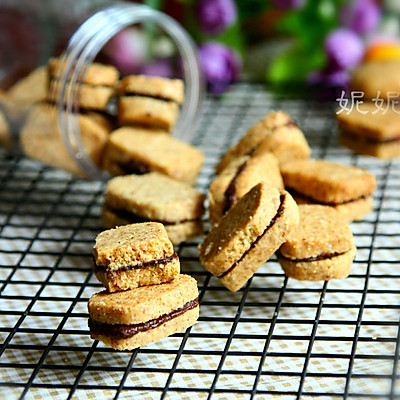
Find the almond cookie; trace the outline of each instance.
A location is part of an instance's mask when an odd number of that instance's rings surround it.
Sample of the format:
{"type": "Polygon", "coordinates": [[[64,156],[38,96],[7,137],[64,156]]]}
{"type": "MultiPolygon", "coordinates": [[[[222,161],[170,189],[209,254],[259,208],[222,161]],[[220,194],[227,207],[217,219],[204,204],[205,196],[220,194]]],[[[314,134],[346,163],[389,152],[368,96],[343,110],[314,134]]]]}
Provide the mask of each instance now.
{"type": "Polygon", "coordinates": [[[277,159],[272,153],[265,153],[254,157],[246,156],[242,156],[230,162],[210,184],[208,197],[209,199],[209,216],[211,224],[215,225],[226,212],[255,185],[262,181],[268,182],[272,186],[283,189],[283,181],[281,176],[277,159]]]}
{"type": "Polygon", "coordinates": [[[342,279],[348,277],[356,251],[352,233],[348,222],[333,208],[328,206],[304,204],[299,206],[300,221],[298,227],[287,236],[286,241],[280,248],[277,254],[279,263],[287,276],[300,280],[318,281],[319,280],[342,279]]]}
{"type": "Polygon", "coordinates": [[[286,113],[282,111],[271,112],[262,120],[258,122],[248,130],[238,143],[229,148],[218,164],[216,169],[217,175],[234,159],[240,156],[253,154],[254,155],[260,154],[264,152],[271,152],[277,157],[279,164],[293,158],[308,158],[310,154],[310,149],[302,131],[298,127],[295,121],[286,113]],[[260,147],[257,151],[258,145],[260,147]]]}
{"type": "Polygon", "coordinates": [[[189,185],[175,180],[157,172],[152,172],[144,175],[127,175],[112,178],[107,184],[104,202],[102,210],[102,217],[104,225],[108,228],[115,226],[137,222],[156,221],[164,225],[168,235],[173,244],[178,244],[192,237],[202,235],[203,229],[202,216],[204,212],[204,195],[189,185]]]}
{"type": "Polygon", "coordinates": [[[157,171],[177,180],[191,184],[195,183],[203,163],[204,157],[203,153],[194,147],[169,135],[162,135],[143,128],[133,127],[122,127],[111,133],[105,147],[103,159],[103,165],[105,170],[109,171],[111,175],[136,174],[143,174],[152,171],[157,171]]]}
{"type": "MultiPolygon", "coordinates": [[[[114,66],[97,63],[91,63],[88,67],[79,85],[77,84],[74,88],[69,84],[66,85],[66,94],[75,89],[79,105],[82,109],[106,111],[110,101],[116,93],[116,87],[119,77],[119,72],[114,66]]],[[[64,60],[54,58],[49,61],[48,67],[50,83],[47,100],[51,102],[57,102],[61,94],[61,79],[67,71],[64,60]]]]}
{"type": "Polygon", "coordinates": [[[132,75],[122,78],[118,86],[118,94],[121,95],[128,94],[145,96],[160,99],[172,101],[178,104],[182,104],[184,99],[184,85],[182,79],[171,79],[162,77],[141,75],[132,75]]]}
{"type": "MultiPolygon", "coordinates": [[[[358,91],[364,100],[371,100],[378,97],[386,101],[397,92],[397,96],[400,91],[400,78],[399,74],[400,66],[400,60],[378,60],[362,63],[353,73],[351,78],[350,87],[351,91],[358,91]]],[[[391,100],[395,100],[392,97],[391,100]]]]}
{"type": "MultiPolygon", "coordinates": [[[[21,145],[25,155],[43,162],[49,165],[66,170],[75,174],[85,177],[85,172],[80,169],[66,148],[59,125],[57,108],[52,105],[44,103],[39,103],[33,106],[21,131],[21,145]]],[[[96,165],[100,167],[103,149],[108,137],[110,126],[101,116],[94,117],[90,114],[77,114],[78,122],[80,128],[83,145],[87,153],[96,165]]]]}
{"type": "Polygon", "coordinates": [[[174,251],[173,246],[162,223],[148,222],[121,226],[101,232],[96,238],[95,245],[93,250],[94,260],[94,271],[97,278],[106,288],[110,292],[135,288],[139,286],[159,284],[170,281],[178,275],[180,270],[179,256],[174,251]]]}
{"type": "Polygon", "coordinates": [[[221,218],[220,222],[211,229],[201,245],[199,254],[202,265],[215,276],[231,291],[237,291],[251,278],[256,271],[284,242],[288,234],[298,223],[298,209],[297,205],[289,193],[261,182],[255,186],[245,195],[221,218]]]}
{"type": "Polygon", "coordinates": [[[92,339],[101,341],[106,345],[118,350],[130,350],[158,340],[184,330],[195,324],[199,316],[199,307],[197,281],[188,275],[179,275],[170,282],[157,285],[145,286],[120,292],[111,293],[104,291],[94,294],[90,299],[88,303],[90,335],[92,339]]]}
{"type": "Polygon", "coordinates": [[[118,99],[118,119],[120,125],[134,125],[154,127],[168,131],[172,129],[176,122],[179,114],[179,107],[175,102],[139,96],[123,96],[118,99]]]}
{"type": "Polygon", "coordinates": [[[118,90],[119,97],[118,104],[118,113],[120,125],[141,125],[159,128],[167,131],[171,131],[177,120],[179,113],[179,105],[182,104],[184,97],[184,85],[182,80],[159,77],[140,75],[131,75],[122,79],[119,85],[118,90]]]}
{"type": "Polygon", "coordinates": [[[336,115],[340,131],[340,140],[342,144],[358,154],[370,155],[378,158],[387,159],[400,156],[400,110],[394,108],[390,105],[381,105],[382,109],[377,108],[377,104],[373,102],[365,102],[357,108],[353,108],[350,112],[341,112],[336,115]]]}
{"type": "Polygon", "coordinates": [[[286,163],[281,166],[281,172],[285,183],[285,187],[294,197],[298,203],[314,203],[326,205],[333,207],[343,215],[346,220],[351,221],[360,219],[372,210],[373,193],[376,188],[376,177],[364,169],[353,166],[349,166],[330,162],[323,160],[307,160],[295,160],[286,163]]]}

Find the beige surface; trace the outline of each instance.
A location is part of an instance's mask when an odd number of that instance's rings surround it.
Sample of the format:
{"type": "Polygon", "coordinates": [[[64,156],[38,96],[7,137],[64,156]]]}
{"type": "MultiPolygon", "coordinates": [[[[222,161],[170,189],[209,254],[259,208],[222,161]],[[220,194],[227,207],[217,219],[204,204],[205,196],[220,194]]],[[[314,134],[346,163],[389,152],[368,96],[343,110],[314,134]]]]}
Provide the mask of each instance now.
{"type": "Polygon", "coordinates": [[[118,88],[118,95],[131,94],[136,94],[164,99],[173,101],[179,104],[183,103],[184,95],[184,82],[180,79],[172,79],[154,76],[136,75],[125,76],[119,83],[118,88]]]}
{"type": "Polygon", "coordinates": [[[303,160],[295,160],[286,163],[281,166],[281,171],[285,185],[288,189],[292,189],[302,195],[311,197],[314,201],[329,203],[339,203],[354,200],[364,196],[369,196],[376,190],[376,177],[364,169],[353,166],[330,162],[325,160],[309,159],[303,160]]]}
{"type": "Polygon", "coordinates": [[[114,175],[129,173],[124,167],[132,161],[143,163],[149,167],[150,171],[157,171],[173,178],[190,184],[194,184],[203,164],[204,154],[198,149],[186,143],[168,135],[164,135],[154,134],[141,128],[124,127],[112,132],[106,145],[104,156],[104,168],[114,175]]]}
{"type": "Polygon", "coordinates": [[[127,266],[133,266],[140,263],[163,259],[172,256],[174,252],[173,246],[168,237],[164,227],[161,223],[153,222],[147,222],[149,223],[133,224],[121,226],[103,231],[97,235],[93,251],[95,263],[110,270],[117,270],[122,267],[127,266]]]}
{"type": "Polygon", "coordinates": [[[112,293],[104,291],[92,295],[88,303],[88,310],[91,318],[95,321],[110,324],[138,324],[157,318],[163,314],[167,314],[181,307],[188,302],[198,297],[198,290],[196,280],[188,275],[180,274],[173,281],[157,285],[145,286],[130,290],[112,293]]]}

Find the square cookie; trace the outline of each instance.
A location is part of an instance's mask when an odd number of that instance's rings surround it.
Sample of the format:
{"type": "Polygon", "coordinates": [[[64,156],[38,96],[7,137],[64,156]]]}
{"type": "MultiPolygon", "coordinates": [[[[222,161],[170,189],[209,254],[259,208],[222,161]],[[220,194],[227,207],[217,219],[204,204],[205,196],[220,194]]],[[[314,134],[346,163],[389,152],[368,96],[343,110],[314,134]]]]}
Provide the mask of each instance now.
{"type": "Polygon", "coordinates": [[[143,175],[127,175],[112,178],[107,184],[102,213],[103,223],[108,228],[119,225],[148,221],[156,221],[163,224],[173,244],[178,244],[189,238],[201,235],[203,230],[202,216],[204,212],[204,195],[189,185],[175,180],[157,172],[153,172],[143,175]]]}
{"type": "Polygon", "coordinates": [[[109,292],[131,289],[139,286],[159,284],[173,280],[180,272],[180,261],[167,234],[163,225],[155,222],[144,223],[125,225],[104,231],[97,235],[93,251],[94,261],[94,271],[96,276],[109,292]]]}

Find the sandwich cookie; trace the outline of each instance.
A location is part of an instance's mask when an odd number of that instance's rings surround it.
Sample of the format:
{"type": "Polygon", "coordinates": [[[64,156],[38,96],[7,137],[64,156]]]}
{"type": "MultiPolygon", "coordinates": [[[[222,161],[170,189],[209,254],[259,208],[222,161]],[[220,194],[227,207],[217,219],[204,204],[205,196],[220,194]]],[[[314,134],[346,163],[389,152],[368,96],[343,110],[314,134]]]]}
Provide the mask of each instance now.
{"type": "Polygon", "coordinates": [[[140,125],[153,127],[163,129],[169,132],[174,126],[179,114],[179,107],[182,103],[184,98],[184,87],[183,80],[141,75],[132,75],[122,79],[119,85],[118,90],[119,97],[118,102],[118,115],[120,125],[140,125]]]}
{"type": "Polygon", "coordinates": [[[131,289],[141,286],[158,284],[172,280],[180,273],[180,262],[162,223],[150,222],[122,226],[101,232],[96,238],[93,254],[94,258],[94,272],[96,276],[109,292],[131,289]]]}
{"type": "Polygon", "coordinates": [[[380,110],[374,102],[365,102],[357,108],[353,108],[349,113],[343,112],[337,114],[337,119],[340,130],[340,142],[357,154],[369,155],[384,159],[388,159],[400,156],[400,109],[393,108],[393,105],[383,105],[380,110]]]}
{"type": "Polygon", "coordinates": [[[224,154],[216,168],[217,175],[235,158],[245,155],[255,155],[267,152],[272,152],[276,157],[280,163],[296,158],[308,158],[310,154],[310,149],[302,131],[299,128],[294,120],[286,113],[282,111],[275,111],[269,113],[264,119],[258,122],[248,130],[244,136],[224,154]]]}
{"type": "Polygon", "coordinates": [[[344,165],[323,160],[311,159],[306,160],[295,160],[286,163],[281,166],[281,172],[285,183],[285,187],[293,196],[298,203],[317,204],[327,205],[333,207],[338,211],[349,221],[359,220],[372,210],[373,194],[376,188],[376,177],[364,169],[353,166],[344,165]]]}
{"type": "Polygon", "coordinates": [[[103,224],[108,228],[126,224],[149,221],[156,221],[163,224],[172,243],[176,245],[192,237],[202,235],[203,229],[202,216],[204,212],[204,195],[191,186],[173,179],[157,172],[151,172],[144,175],[129,175],[114,177],[107,184],[102,213],[103,224]]]}
{"type": "Polygon", "coordinates": [[[160,134],[138,127],[123,127],[111,132],[106,144],[103,159],[103,166],[111,175],[140,174],[156,171],[175,179],[192,185],[195,183],[203,163],[204,159],[204,155],[201,151],[194,147],[169,135],[160,134]]]}
{"type": "Polygon", "coordinates": [[[200,261],[207,270],[220,279],[223,285],[232,291],[237,291],[251,278],[256,271],[285,241],[288,234],[298,223],[299,218],[297,205],[289,193],[261,182],[255,186],[232,207],[210,231],[199,248],[200,261]]]}
{"type": "Polygon", "coordinates": [[[300,221],[298,227],[290,233],[277,253],[279,263],[287,276],[300,280],[318,281],[319,280],[342,279],[348,277],[356,251],[351,230],[347,221],[333,208],[328,206],[303,204],[299,206],[300,221]]]}
{"type": "Polygon", "coordinates": [[[90,299],[88,303],[90,335],[92,339],[101,341],[106,345],[118,350],[130,350],[182,331],[195,324],[199,316],[198,288],[196,280],[190,276],[181,274],[170,282],[156,285],[145,286],[134,289],[113,293],[105,291],[94,294],[90,299]]]}
{"type": "Polygon", "coordinates": [[[277,159],[272,153],[265,153],[254,157],[246,156],[242,156],[232,160],[210,184],[208,196],[209,202],[209,216],[211,224],[215,225],[226,212],[255,185],[261,181],[265,181],[272,186],[283,189],[283,181],[281,176],[277,159]]]}

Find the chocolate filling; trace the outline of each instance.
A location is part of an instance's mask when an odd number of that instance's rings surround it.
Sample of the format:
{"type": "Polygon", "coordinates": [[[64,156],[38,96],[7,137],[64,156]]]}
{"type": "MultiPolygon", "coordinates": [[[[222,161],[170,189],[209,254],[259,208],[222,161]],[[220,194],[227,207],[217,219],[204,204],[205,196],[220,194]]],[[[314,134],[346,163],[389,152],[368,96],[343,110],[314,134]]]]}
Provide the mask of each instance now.
{"type": "Polygon", "coordinates": [[[353,133],[345,129],[341,129],[342,134],[347,136],[352,139],[357,141],[362,142],[373,145],[379,145],[390,144],[395,143],[400,141],[400,135],[389,139],[381,139],[364,136],[353,133]]]}
{"type": "Polygon", "coordinates": [[[153,222],[158,222],[163,224],[164,225],[169,226],[184,223],[186,222],[197,221],[197,219],[190,220],[188,219],[179,221],[175,221],[175,222],[163,220],[149,219],[145,217],[140,216],[132,212],[126,210],[118,209],[105,205],[107,206],[108,210],[115,214],[117,217],[130,222],[130,223],[153,222]]]}
{"type": "Polygon", "coordinates": [[[148,94],[144,94],[137,92],[135,92],[131,91],[133,92],[128,92],[121,95],[123,97],[132,97],[149,98],[163,101],[168,103],[171,102],[176,103],[176,101],[162,96],[160,94],[159,96],[155,95],[148,94]]]}
{"type": "Polygon", "coordinates": [[[284,256],[279,252],[277,252],[277,257],[292,262],[298,263],[299,262],[309,262],[325,260],[329,259],[346,254],[349,251],[345,251],[343,252],[339,252],[327,253],[319,254],[321,255],[306,258],[298,259],[294,259],[284,256]]]}
{"type": "Polygon", "coordinates": [[[181,307],[167,314],[164,314],[157,318],[143,323],[129,325],[125,324],[108,324],[94,321],[92,318],[89,318],[88,325],[92,334],[110,336],[116,339],[128,339],[140,332],[145,332],[155,328],[175,318],[180,316],[190,309],[193,309],[200,305],[197,298],[190,301],[181,307]]]}
{"type": "Polygon", "coordinates": [[[150,166],[147,163],[143,162],[133,159],[130,160],[126,162],[121,162],[117,160],[114,160],[118,167],[119,166],[125,173],[126,174],[130,174],[143,175],[150,172],[151,170],[150,166]]]}
{"type": "Polygon", "coordinates": [[[363,195],[357,198],[345,201],[339,202],[326,202],[318,200],[309,195],[307,195],[300,193],[294,189],[289,187],[286,187],[286,191],[287,189],[294,197],[298,197],[302,198],[308,202],[310,203],[331,206],[335,206],[347,204],[360,200],[367,199],[371,196],[369,195],[363,195]]]}
{"type": "Polygon", "coordinates": [[[241,172],[245,169],[247,162],[246,160],[238,169],[235,175],[230,183],[227,188],[224,194],[225,200],[223,211],[224,214],[234,205],[237,200],[236,190],[236,186],[238,178],[241,172]]]}
{"type": "Polygon", "coordinates": [[[277,211],[275,215],[271,220],[269,224],[265,229],[261,235],[257,237],[253,243],[251,245],[243,254],[231,267],[218,277],[220,279],[224,277],[230,273],[246,256],[257,244],[268,231],[276,222],[282,215],[284,211],[284,209],[285,195],[281,195],[280,198],[280,204],[277,211]]]}
{"type": "MultiPolygon", "coordinates": [[[[174,252],[171,256],[160,259],[153,260],[146,262],[141,262],[134,265],[123,266],[123,267],[118,268],[118,271],[126,271],[136,269],[140,269],[169,263],[178,258],[178,256],[176,252],[174,252]]],[[[94,261],[94,271],[96,272],[100,272],[100,271],[104,272],[109,271],[111,272],[107,267],[102,265],[97,265],[94,261]]]]}

